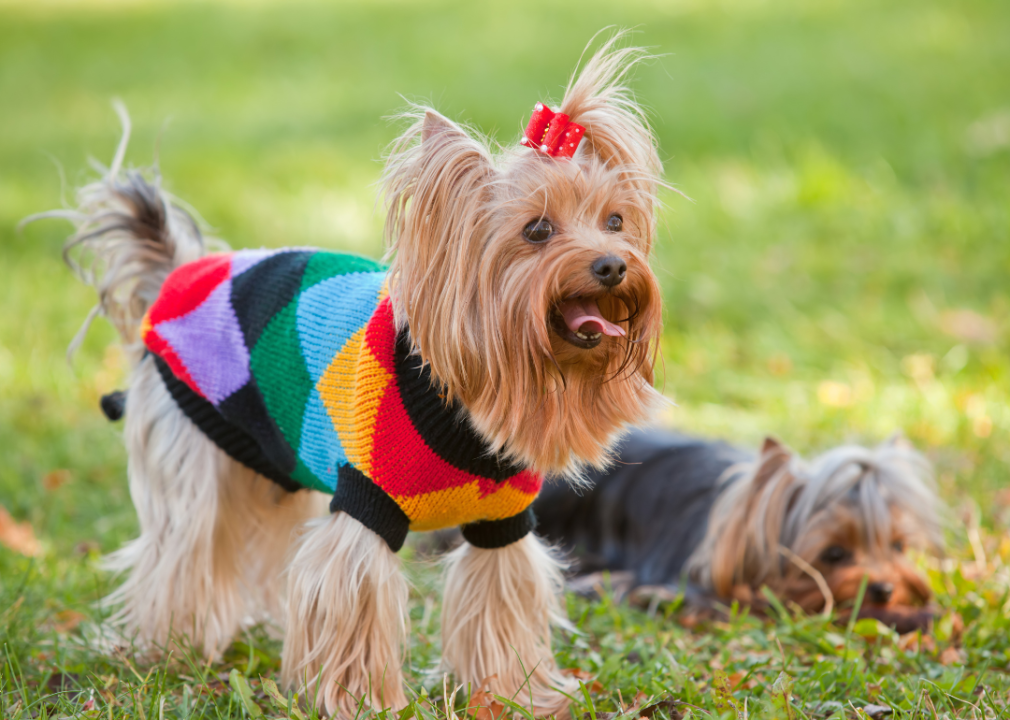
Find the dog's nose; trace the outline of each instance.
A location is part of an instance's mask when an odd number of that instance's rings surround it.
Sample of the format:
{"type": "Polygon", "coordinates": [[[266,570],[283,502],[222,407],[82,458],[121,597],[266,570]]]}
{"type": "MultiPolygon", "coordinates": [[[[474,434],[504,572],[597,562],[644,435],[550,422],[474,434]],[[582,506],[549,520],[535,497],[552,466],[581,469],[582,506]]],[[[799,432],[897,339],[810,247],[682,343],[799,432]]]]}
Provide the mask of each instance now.
{"type": "Polygon", "coordinates": [[[593,274],[600,283],[607,287],[613,287],[621,283],[625,277],[627,269],[625,261],[614,255],[607,255],[596,260],[592,265],[592,270],[593,274]]]}
{"type": "Polygon", "coordinates": [[[867,587],[867,591],[870,601],[875,604],[886,604],[890,599],[893,593],[894,587],[892,583],[886,582],[872,582],[867,587]]]}

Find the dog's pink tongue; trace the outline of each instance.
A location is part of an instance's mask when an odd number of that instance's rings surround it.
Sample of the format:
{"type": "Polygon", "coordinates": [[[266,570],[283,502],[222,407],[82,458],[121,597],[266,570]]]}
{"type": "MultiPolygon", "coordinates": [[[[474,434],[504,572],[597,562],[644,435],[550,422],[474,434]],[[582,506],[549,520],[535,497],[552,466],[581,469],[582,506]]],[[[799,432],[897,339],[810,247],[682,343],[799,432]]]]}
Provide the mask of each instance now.
{"type": "Polygon", "coordinates": [[[568,301],[561,305],[560,310],[567,326],[573,332],[581,332],[586,333],[601,332],[609,336],[625,336],[625,330],[619,326],[606,320],[602,315],[594,299],[577,299],[568,301]]]}

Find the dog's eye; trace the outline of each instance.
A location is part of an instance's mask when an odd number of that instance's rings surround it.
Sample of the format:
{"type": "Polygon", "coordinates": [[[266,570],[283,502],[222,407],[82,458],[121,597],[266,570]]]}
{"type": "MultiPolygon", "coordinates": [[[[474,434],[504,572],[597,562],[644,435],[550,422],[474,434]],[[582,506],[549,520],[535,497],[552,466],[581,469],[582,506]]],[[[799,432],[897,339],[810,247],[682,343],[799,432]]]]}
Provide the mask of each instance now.
{"type": "Polygon", "coordinates": [[[850,554],[848,550],[841,546],[837,545],[832,545],[827,548],[821,553],[820,558],[821,561],[828,564],[837,564],[842,562],[849,558],[850,554]]]}
{"type": "Polygon", "coordinates": [[[554,233],[554,229],[550,221],[541,218],[528,222],[523,231],[523,235],[529,242],[536,243],[542,243],[548,240],[554,233]]]}
{"type": "Polygon", "coordinates": [[[607,231],[616,233],[621,231],[623,227],[623,219],[621,215],[615,213],[608,218],[606,227],[607,231]]]}
{"type": "Polygon", "coordinates": [[[905,548],[905,542],[899,539],[892,542],[892,548],[895,552],[899,553],[903,553],[905,548]]]}

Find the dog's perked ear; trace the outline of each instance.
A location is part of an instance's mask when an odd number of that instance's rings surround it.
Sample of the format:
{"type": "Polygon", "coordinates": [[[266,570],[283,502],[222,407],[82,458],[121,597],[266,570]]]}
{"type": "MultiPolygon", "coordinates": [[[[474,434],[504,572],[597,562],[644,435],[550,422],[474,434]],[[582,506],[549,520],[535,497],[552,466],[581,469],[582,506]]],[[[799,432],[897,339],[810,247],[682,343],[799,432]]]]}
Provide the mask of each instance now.
{"type": "Polygon", "coordinates": [[[743,585],[755,588],[775,580],[780,572],[778,548],[790,506],[803,484],[792,470],[793,454],[788,448],[772,438],[767,438],[757,461],[721,495],[711,513],[706,537],[690,565],[707,577],[703,578],[721,597],[731,597],[734,586],[743,585]]]}
{"type": "Polygon", "coordinates": [[[915,452],[915,447],[900,429],[895,431],[882,443],[882,447],[894,448],[901,450],[915,452]]]}
{"type": "Polygon", "coordinates": [[[481,228],[486,219],[486,203],[495,172],[487,146],[478,136],[429,108],[416,107],[405,115],[414,122],[394,143],[387,157],[383,177],[386,211],[385,235],[390,266],[390,289],[398,328],[410,327],[412,342],[432,368],[433,375],[447,385],[452,396],[458,393],[462,373],[454,362],[440,362],[440,358],[450,353],[462,358],[470,355],[463,347],[453,348],[451,343],[464,343],[474,335],[465,326],[475,309],[476,273],[472,272],[480,260],[482,239],[481,228]]]}
{"type": "Polygon", "coordinates": [[[462,132],[449,120],[437,112],[429,108],[425,110],[421,133],[422,133],[422,143],[431,143],[435,141],[438,135],[445,133],[462,132]]]}
{"type": "Polygon", "coordinates": [[[753,487],[755,491],[759,491],[769,481],[777,475],[792,457],[792,453],[780,440],[768,435],[763,442],[758,461],[754,472],[753,487]]]}

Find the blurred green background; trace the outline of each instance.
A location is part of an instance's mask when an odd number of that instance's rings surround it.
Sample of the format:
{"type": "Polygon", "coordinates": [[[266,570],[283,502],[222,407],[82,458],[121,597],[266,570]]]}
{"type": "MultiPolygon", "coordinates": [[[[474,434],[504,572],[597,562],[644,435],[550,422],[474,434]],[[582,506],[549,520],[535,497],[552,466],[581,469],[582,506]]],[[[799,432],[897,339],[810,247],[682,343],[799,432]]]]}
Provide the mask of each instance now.
{"type": "MultiPolygon", "coordinates": [[[[123,383],[123,363],[107,325],[99,320],[70,367],[63,353],[94,300],[59,258],[69,226],[53,220],[14,230],[23,216],[57,206],[93,174],[86,159],[110,160],[120,132],[110,99],[123,98],[136,126],[128,162],[149,165],[157,152],[165,182],[234,247],[305,244],[380,253],[380,221],[374,210],[380,153],[397,129],[385,120],[410,100],[423,100],[506,143],[515,140],[535,101],[558,98],[587,41],[605,25],[634,28],[633,40],[661,56],[638,71],[633,84],[659,135],[667,180],[692,199],[667,193],[655,263],[666,293],[663,389],[678,403],[665,420],[685,429],[754,444],[771,432],[806,453],[851,439],[874,443],[901,428],[936,461],[943,495],[971,517],[974,497],[986,523],[1002,524],[1010,446],[1010,286],[1010,4],[1002,0],[818,0],[694,0],[552,3],[270,1],[169,2],[0,0],[0,502],[19,520],[28,520],[55,562],[51,592],[75,594],[92,572],[79,554],[111,549],[134,532],[119,431],[99,415],[97,397],[123,383]]],[[[0,548],[0,574],[16,560],[0,548]]]]}
{"type": "MultiPolygon", "coordinates": [[[[806,454],[849,440],[874,443],[900,428],[935,461],[942,495],[952,507],[953,563],[928,565],[944,615],[934,633],[944,652],[927,656],[868,651],[839,650],[827,620],[772,627],[736,622],[694,635],[662,617],[569,599],[585,635],[559,643],[561,666],[589,668],[602,684],[596,701],[613,710],[640,689],[671,682],[716,714],[724,710],[713,667],[740,674],[768,664],[750,699],[792,660],[798,697],[813,703],[882,697],[917,709],[924,688],[976,698],[977,682],[1007,665],[1006,565],[1010,563],[1010,407],[1010,4],[1004,0],[630,0],[582,3],[277,0],[157,2],[134,0],[0,0],[0,532],[10,544],[12,521],[41,544],[34,558],[0,547],[0,714],[35,713],[59,687],[98,688],[111,716],[149,717],[190,715],[195,687],[206,716],[239,716],[223,672],[277,673],[278,643],[247,637],[233,646],[224,665],[176,675],[156,668],[140,676],[127,657],[113,658],[81,642],[79,624],[111,585],[97,558],[136,533],[119,430],[98,411],[98,396],[124,384],[125,368],[108,325],[99,319],[71,366],[63,353],[95,299],[61,262],[68,224],[50,220],[15,230],[25,215],[57,207],[94,175],[87,158],[110,162],[120,131],[110,100],[123,98],[135,122],[128,162],[148,166],[157,154],[166,185],[234,247],[303,244],[380,253],[380,221],[374,210],[382,150],[397,131],[387,120],[410,99],[426,101],[504,142],[515,141],[536,100],[557,100],[586,42],[605,26],[634,28],[633,40],[660,56],[637,72],[633,84],[658,133],[668,181],[692,199],[666,192],[654,266],[664,287],[666,328],[660,378],[675,403],[665,422],[753,446],[771,432],[806,454]],[[959,649],[955,616],[969,624],[959,649]]],[[[417,682],[437,653],[435,572],[413,569],[411,682],[417,682]]],[[[77,713],[84,707],[69,695],[60,712],[77,713]]],[[[1006,698],[1005,680],[997,680],[994,697],[1006,698]]]]}

